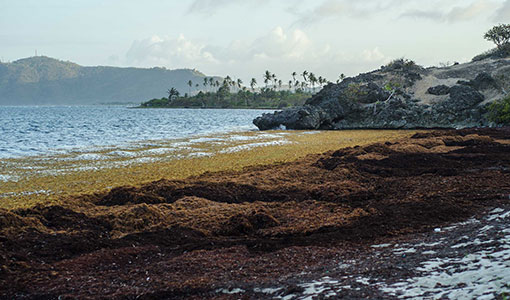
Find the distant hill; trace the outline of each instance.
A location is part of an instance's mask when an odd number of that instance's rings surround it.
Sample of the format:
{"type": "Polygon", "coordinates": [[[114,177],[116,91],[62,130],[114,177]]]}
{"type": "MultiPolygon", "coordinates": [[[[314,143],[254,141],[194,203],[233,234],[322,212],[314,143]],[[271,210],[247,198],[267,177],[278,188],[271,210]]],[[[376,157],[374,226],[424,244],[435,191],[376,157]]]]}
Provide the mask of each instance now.
{"type": "Polygon", "coordinates": [[[186,69],[172,70],[157,67],[148,69],[142,68],[125,68],[98,66],[94,67],[86,67],[73,63],[42,56],[37,56],[18,60],[11,63],[0,63],[0,105],[35,105],[70,104],[80,105],[85,104],[118,103],[140,103],[149,99],[162,97],[170,87],[175,87],[183,94],[187,92],[189,88],[187,84],[189,80],[201,86],[205,75],[195,70],[186,69]]]}

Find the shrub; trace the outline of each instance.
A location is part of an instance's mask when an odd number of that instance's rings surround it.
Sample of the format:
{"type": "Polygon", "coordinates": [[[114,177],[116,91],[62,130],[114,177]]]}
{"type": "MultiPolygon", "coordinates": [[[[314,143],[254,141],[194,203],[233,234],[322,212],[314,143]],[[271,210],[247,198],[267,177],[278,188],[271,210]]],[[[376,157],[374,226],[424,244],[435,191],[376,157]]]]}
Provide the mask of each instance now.
{"type": "Polygon", "coordinates": [[[489,41],[492,41],[497,47],[479,55],[475,56],[471,61],[478,61],[489,58],[504,58],[510,56],[510,24],[500,24],[492,28],[484,34],[484,38],[489,41]]]}
{"type": "Polygon", "coordinates": [[[505,125],[509,125],[510,123],[510,96],[507,96],[507,97],[500,100],[496,101],[489,105],[489,120],[498,124],[505,125]]]}
{"type": "Polygon", "coordinates": [[[419,73],[422,69],[423,71],[423,67],[419,66],[415,61],[408,59],[404,58],[400,58],[392,61],[386,65],[381,67],[382,70],[387,72],[396,71],[410,73],[419,73]]]}
{"type": "Polygon", "coordinates": [[[474,62],[483,60],[489,58],[497,59],[500,58],[505,58],[510,56],[510,43],[499,48],[494,48],[487,51],[479,55],[475,56],[472,60],[474,62]]]}
{"type": "Polygon", "coordinates": [[[496,44],[497,48],[500,48],[506,45],[510,42],[510,24],[502,24],[495,26],[485,33],[484,37],[485,39],[493,42],[496,44]]]}

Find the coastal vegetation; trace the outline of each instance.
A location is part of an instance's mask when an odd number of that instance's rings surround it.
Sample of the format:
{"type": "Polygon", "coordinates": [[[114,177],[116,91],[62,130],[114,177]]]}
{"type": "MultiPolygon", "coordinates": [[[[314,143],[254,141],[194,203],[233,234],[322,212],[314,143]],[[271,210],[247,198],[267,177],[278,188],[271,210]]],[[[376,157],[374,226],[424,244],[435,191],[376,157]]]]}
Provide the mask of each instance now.
{"type": "Polygon", "coordinates": [[[488,58],[504,58],[510,56],[510,24],[502,24],[495,26],[485,33],[484,36],[485,39],[494,43],[496,47],[486,52],[476,56],[473,59],[473,61],[479,61],[488,58]]]}
{"type": "Polygon", "coordinates": [[[508,96],[500,100],[496,101],[495,101],[489,105],[489,119],[497,124],[504,125],[510,125],[510,96],[508,96]]]}
{"type": "MultiPolygon", "coordinates": [[[[252,78],[249,83],[249,87],[243,85],[242,79],[233,79],[227,75],[222,81],[212,78],[204,78],[201,84],[196,83],[191,80],[188,83],[188,93],[181,95],[176,88],[172,87],[167,92],[169,97],[158,98],[150,100],[141,104],[140,107],[145,108],[282,108],[302,105],[314,94],[330,82],[324,76],[318,76],[311,72],[303,71],[299,76],[297,72],[292,72],[290,80],[284,84],[283,80],[278,78],[274,73],[267,71],[263,74],[263,80],[264,86],[258,88],[258,83],[256,78],[252,78]]],[[[342,73],[337,80],[337,83],[346,78],[342,73]]]]}

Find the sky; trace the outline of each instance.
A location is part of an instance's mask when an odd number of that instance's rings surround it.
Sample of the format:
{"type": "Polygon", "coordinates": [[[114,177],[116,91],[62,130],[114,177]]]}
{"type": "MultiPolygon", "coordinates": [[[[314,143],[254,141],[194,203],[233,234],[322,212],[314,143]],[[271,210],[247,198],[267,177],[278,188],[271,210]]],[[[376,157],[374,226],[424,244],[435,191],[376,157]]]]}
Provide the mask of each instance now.
{"type": "Polygon", "coordinates": [[[208,75],[229,76],[247,81],[253,77],[260,81],[265,70],[269,70],[284,80],[289,80],[291,73],[306,70],[334,81],[343,73],[350,76],[377,68],[393,59],[404,57],[426,66],[457,61],[464,62],[493,47],[491,43],[483,39],[483,34],[494,25],[510,22],[510,0],[197,0],[112,0],[108,1],[90,0],[0,0],[0,60],[6,62],[38,54],[74,62],[85,66],[106,65],[125,67],[165,67],[169,69],[185,68],[196,69],[208,75]]]}

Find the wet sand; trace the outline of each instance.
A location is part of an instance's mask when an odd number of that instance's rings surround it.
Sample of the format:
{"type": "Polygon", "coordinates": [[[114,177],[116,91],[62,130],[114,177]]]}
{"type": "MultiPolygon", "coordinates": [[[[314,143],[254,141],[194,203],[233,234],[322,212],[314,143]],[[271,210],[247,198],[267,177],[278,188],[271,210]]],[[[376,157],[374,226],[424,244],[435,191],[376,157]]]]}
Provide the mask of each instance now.
{"type": "Polygon", "coordinates": [[[129,186],[115,188],[110,191],[76,196],[66,205],[45,205],[0,211],[0,296],[4,298],[125,298],[132,299],[187,298],[252,299],[269,298],[293,299],[307,296],[361,298],[419,297],[467,291],[468,295],[501,297],[509,287],[503,284],[510,276],[496,268],[501,262],[496,259],[479,266],[475,265],[486,255],[506,260],[509,234],[506,225],[510,214],[510,133],[509,128],[422,132],[396,141],[346,148],[307,156],[296,161],[249,167],[242,170],[208,173],[180,180],[159,180],[135,187],[129,186]],[[473,269],[490,266],[500,276],[481,286],[489,295],[466,290],[473,283],[448,281],[423,284],[419,277],[428,272],[452,274],[450,267],[464,264],[473,269]],[[441,258],[442,262],[421,271],[422,265],[441,258]],[[473,258],[471,266],[461,258],[471,254],[473,258]]]}

